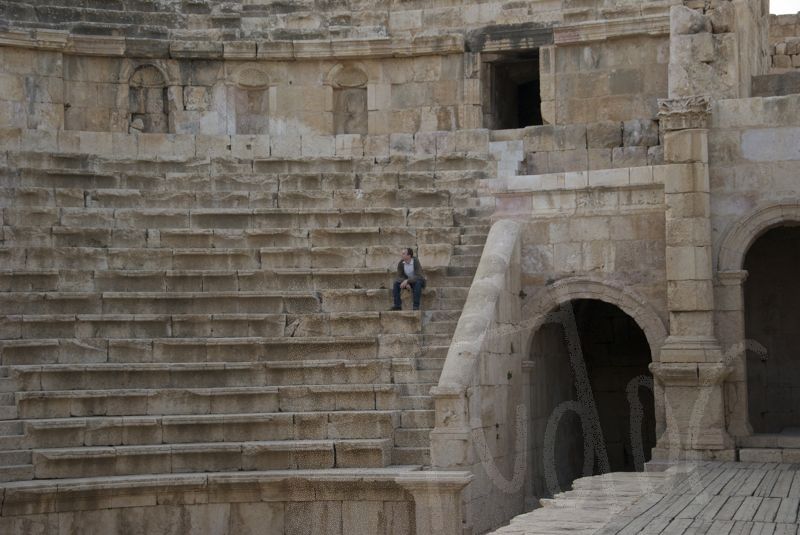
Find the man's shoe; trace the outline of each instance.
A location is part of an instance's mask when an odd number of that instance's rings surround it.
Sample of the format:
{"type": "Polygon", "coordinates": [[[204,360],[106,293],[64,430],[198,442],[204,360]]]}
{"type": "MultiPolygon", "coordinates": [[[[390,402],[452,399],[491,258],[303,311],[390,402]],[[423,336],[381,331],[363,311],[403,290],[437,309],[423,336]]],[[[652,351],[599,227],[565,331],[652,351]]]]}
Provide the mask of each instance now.
{"type": "Polygon", "coordinates": [[[394,306],[389,309],[391,311],[399,311],[403,309],[400,307],[394,306]]]}

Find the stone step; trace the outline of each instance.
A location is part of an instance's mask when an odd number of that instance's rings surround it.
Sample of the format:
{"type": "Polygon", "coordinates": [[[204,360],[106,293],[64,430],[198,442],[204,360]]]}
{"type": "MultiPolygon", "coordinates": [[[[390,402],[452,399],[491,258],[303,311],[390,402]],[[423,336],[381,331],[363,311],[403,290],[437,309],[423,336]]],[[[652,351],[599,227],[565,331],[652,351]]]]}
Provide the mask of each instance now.
{"type": "Polygon", "coordinates": [[[458,321],[432,321],[427,323],[423,327],[423,334],[445,334],[452,337],[458,321]]]}
{"type": "Polygon", "coordinates": [[[23,432],[23,427],[21,421],[12,420],[10,421],[4,421],[0,422],[0,436],[8,436],[21,435],[23,432]]]}
{"type": "Polygon", "coordinates": [[[461,255],[472,256],[480,256],[484,247],[483,243],[478,245],[458,245],[453,248],[453,254],[457,256],[461,255]]]}
{"type": "Polygon", "coordinates": [[[400,428],[395,431],[395,446],[400,447],[419,447],[421,448],[430,447],[430,433],[433,428],[400,428]]]}
{"type": "Polygon", "coordinates": [[[440,373],[443,368],[446,358],[417,358],[416,361],[417,368],[421,371],[434,371],[440,373]]]}
{"type": "MultiPolygon", "coordinates": [[[[192,166],[196,171],[181,163],[171,165],[139,158],[131,163],[118,162],[81,168],[82,161],[65,162],[69,155],[16,152],[12,155],[9,163],[14,166],[11,173],[3,177],[4,197],[23,205],[29,199],[42,204],[53,204],[61,198],[85,198],[87,202],[113,207],[148,205],[169,207],[189,203],[195,206],[238,207],[275,199],[278,192],[333,191],[359,190],[363,191],[412,189],[432,191],[471,192],[488,176],[482,171],[458,169],[417,172],[403,170],[383,171],[376,167],[374,160],[365,162],[370,172],[329,170],[322,161],[307,158],[303,161],[264,160],[255,162],[255,167],[271,166],[270,170],[253,169],[240,166],[227,169],[192,166]],[[307,170],[288,169],[285,164],[292,166],[307,165],[307,170]],[[38,160],[44,159],[40,167],[34,167],[38,160]]],[[[333,162],[338,165],[352,163],[358,164],[357,160],[341,161],[333,162]]],[[[485,161],[480,165],[494,167],[491,162],[485,161]]]]}
{"type": "Polygon", "coordinates": [[[452,338],[452,334],[424,334],[422,340],[422,344],[426,346],[430,346],[432,345],[436,346],[449,345],[452,338]]]}
{"type": "MultiPolygon", "coordinates": [[[[72,270],[0,271],[0,292],[69,291],[150,291],[155,292],[196,291],[306,291],[328,289],[388,288],[394,279],[394,269],[379,268],[247,270],[112,270],[78,271],[72,270]]],[[[442,286],[469,287],[473,275],[450,275],[451,270],[460,270],[464,268],[434,267],[425,267],[429,290],[442,286]]]]}
{"type": "MultiPolygon", "coordinates": [[[[186,314],[255,314],[307,313],[322,312],[318,295],[313,292],[274,291],[270,292],[105,292],[101,293],[83,292],[51,292],[0,293],[0,311],[12,311],[16,314],[186,314]]],[[[384,305],[389,302],[387,293],[384,298],[384,305]]]]}
{"type": "Polygon", "coordinates": [[[0,341],[0,355],[3,365],[67,364],[96,362],[123,363],[150,362],[174,363],[209,362],[259,362],[319,360],[368,360],[391,355],[394,345],[404,346],[407,352],[416,335],[386,335],[381,338],[382,349],[375,337],[337,337],[208,338],[130,339],[57,339],[7,340],[0,341]]]}
{"type": "Polygon", "coordinates": [[[18,390],[28,392],[53,390],[122,389],[245,387],[297,385],[368,384],[390,383],[392,378],[390,361],[384,359],[355,361],[339,360],[312,360],[253,363],[194,363],[190,364],[170,363],[80,364],[13,367],[18,390]]]}
{"type": "Polygon", "coordinates": [[[18,410],[16,406],[10,405],[0,406],[0,421],[14,420],[18,418],[18,410]]]}
{"type": "Polygon", "coordinates": [[[395,447],[392,451],[392,456],[393,464],[400,465],[417,465],[430,466],[430,447],[395,447]]]}
{"type": "Polygon", "coordinates": [[[0,466],[7,466],[29,464],[31,463],[31,451],[27,450],[12,450],[8,451],[0,451],[0,466]]]}
{"type": "Polygon", "coordinates": [[[400,426],[403,428],[433,428],[435,424],[435,410],[406,410],[401,413],[401,421],[400,426]]]}
{"type": "MultiPolygon", "coordinates": [[[[384,311],[390,304],[390,289],[332,289],[313,291],[273,291],[143,292],[10,292],[0,293],[0,310],[11,311],[18,315],[63,315],[134,314],[155,315],[178,314],[297,314],[384,311]]],[[[464,305],[469,288],[457,287],[440,287],[423,290],[423,302],[427,309],[455,309],[464,305]]],[[[402,298],[410,300],[410,292],[402,292],[402,298]]]]}
{"type": "Polygon", "coordinates": [[[55,479],[120,475],[224,471],[350,468],[367,468],[384,467],[391,464],[391,448],[389,439],[363,439],[357,440],[232,442],[228,443],[203,443],[144,446],[93,447],[34,450],[33,459],[35,479],[55,479]]]}
{"type": "Polygon", "coordinates": [[[460,245],[478,245],[483,246],[486,241],[487,235],[481,234],[462,234],[460,237],[460,245]]]}
{"type": "Polygon", "coordinates": [[[25,421],[25,436],[21,437],[28,448],[57,448],[66,447],[175,444],[199,442],[220,442],[347,439],[371,439],[392,437],[400,419],[398,411],[339,411],[335,412],[306,412],[152,416],[99,417],[29,420],[25,421]]]}
{"type": "Polygon", "coordinates": [[[24,464],[22,465],[0,466],[0,483],[16,481],[23,481],[32,480],[34,476],[33,464],[24,464]]]}
{"type": "MultiPolygon", "coordinates": [[[[257,249],[187,248],[183,249],[127,247],[123,248],[58,246],[60,247],[0,247],[0,256],[6,268],[27,271],[52,271],[62,268],[85,271],[132,269],[137,270],[189,270],[196,266],[203,266],[210,270],[340,269],[376,268],[384,269],[396,261],[398,248],[387,246],[351,247],[264,247],[257,249]]],[[[449,264],[468,264],[472,256],[452,256],[452,245],[446,244],[423,245],[421,256],[433,267],[443,267],[449,264]]]]}
{"type": "MultiPolygon", "coordinates": [[[[419,313],[409,312],[376,311],[372,312],[343,312],[306,314],[302,315],[280,314],[118,314],[9,315],[0,319],[0,331],[5,339],[26,339],[52,337],[67,338],[104,338],[113,339],[189,337],[222,338],[226,337],[313,336],[348,335],[352,332],[360,332],[364,335],[415,333],[421,329],[419,313]]],[[[0,392],[4,391],[4,380],[0,377],[0,392]]]]}
{"type": "Polygon", "coordinates": [[[310,208],[306,209],[288,208],[253,209],[217,208],[197,209],[139,208],[120,209],[83,207],[75,208],[3,208],[3,222],[5,226],[51,227],[55,226],[97,228],[165,230],[192,229],[228,229],[251,230],[278,229],[305,229],[351,227],[404,227],[454,227],[451,208],[370,208],[356,209],[310,208]]]}
{"type": "Polygon", "coordinates": [[[477,267],[480,261],[481,255],[453,255],[450,261],[450,265],[458,267],[477,267]]]}
{"type": "Polygon", "coordinates": [[[429,345],[422,347],[417,359],[443,359],[447,356],[449,349],[449,344],[444,345],[429,345]]]}
{"type": "Polygon", "coordinates": [[[434,409],[433,399],[428,395],[424,395],[420,396],[402,396],[397,403],[398,407],[404,410],[430,410],[434,409]]]}
{"type": "Polygon", "coordinates": [[[57,226],[3,226],[0,231],[5,246],[34,248],[41,247],[76,247],[122,249],[219,249],[223,250],[256,249],[267,247],[303,247],[370,246],[428,248],[435,245],[454,245],[458,250],[460,238],[456,227],[368,227],[300,229],[285,228],[267,229],[184,228],[172,229],[112,228],[105,226],[57,226]]]}
{"type": "Polygon", "coordinates": [[[421,207],[405,204],[394,206],[383,206],[377,203],[348,207],[327,207],[322,204],[310,203],[306,206],[284,206],[276,208],[205,208],[187,209],[165,208],[104,208],[86,207],[60,208],[40,207],[3,209],[3,226],[51,227],[55,226],[130,229],[259,229],[282,228],[306,229],[352,227],[455,227],[453,209],[446,204],[421,207]]]}
{"type": "MultiPolygon", "coordinates": [[[[250,387],[135,389],[47,391],[35,392],[18,392],[17,397],[19,417],[23,419],[93,416],[185,415],[222,414],[249,412],[276,412],[321,411],[386,410],[394,408],[393,403],[398,395],[396,385],[349,384],[345,385],[319,385],[250,387]]],[[[431,408],[426,406],[410,408],[431,408]]]]}
{"type": "Polygon", "coordinates": [[[2,435],[0,438],[0,451],[14,450],[18,450],[26,448],[25,435],[7,435],[9,436],[2,435]]]}

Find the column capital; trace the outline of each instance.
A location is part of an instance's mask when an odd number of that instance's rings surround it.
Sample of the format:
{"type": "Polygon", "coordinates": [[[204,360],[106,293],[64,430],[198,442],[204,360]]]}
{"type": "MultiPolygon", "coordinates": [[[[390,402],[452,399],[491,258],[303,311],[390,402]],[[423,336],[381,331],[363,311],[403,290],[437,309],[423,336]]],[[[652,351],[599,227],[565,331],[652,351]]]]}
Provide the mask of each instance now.
{"type": "Polygon", "coordinates": [[[660,122],[660,126],[663,131],[671,131],[689,129],[704,129],[708,127],[709,118],[711,113],[711,102],[708,96],[699,95],[701,96],[695,96],[671,99],[658,99],[658,117],[660,122]]]}

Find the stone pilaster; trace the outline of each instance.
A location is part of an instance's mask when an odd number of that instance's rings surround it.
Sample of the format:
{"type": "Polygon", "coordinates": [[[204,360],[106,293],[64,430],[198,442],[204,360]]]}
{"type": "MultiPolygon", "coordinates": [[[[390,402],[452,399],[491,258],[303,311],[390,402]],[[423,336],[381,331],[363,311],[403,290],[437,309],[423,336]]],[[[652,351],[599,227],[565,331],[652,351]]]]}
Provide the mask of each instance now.
{"type": "Polygon", "coordinates": [[[664,135],[665,159],[669,166],[665,167],[666,243],[667,303],[670,316],[670,333],[661,349],[659,361],[651,366],[654,376],[664,389],[667,427],[654,452],[654,459],[665,460],[684,457],[699,458],[733,458],[733,443],[726,430],[723,384],[731,370],[715,337],[714,322],[714,294],[710,213],[710,191],[708,167],[708,124],[710,106],[707,98],[699,96],[659,101],[659,117],[664,135]]]}

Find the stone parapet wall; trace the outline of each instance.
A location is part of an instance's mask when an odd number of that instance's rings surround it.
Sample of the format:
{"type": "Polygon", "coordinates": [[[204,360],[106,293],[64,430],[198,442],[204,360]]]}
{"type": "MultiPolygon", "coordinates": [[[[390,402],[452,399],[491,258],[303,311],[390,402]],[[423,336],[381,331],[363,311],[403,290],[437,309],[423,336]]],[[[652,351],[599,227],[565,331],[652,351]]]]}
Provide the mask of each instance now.
{"type": "Polygon", "coordinates": [[[521,433],[521,415],[517,406],[524,397],[521,347],[523,334],[517,328],[521,321],[519,301],[520,225],[508,219],[493,224],[478,269],[453,338],[438,385],[432,391],[436,407],[436,426],[431,435],[431,459],[433,468],[449,470],[469,470],[476,478],[464,493],[466,523],[471,533],[481,533],[506,521],[523,510],[526,491],[522,484],[525,475],[525,438],[521,433]]]}
{"type": "Polygon", "coordinates": [[[312,471],[199,474],[160,476],[134,476],[118,482],[96,478],[38,483],[6,484],[0,487],[3,503],[0,519],[0,532],[24,535],[36,533],[48,535],[75,529],[83,533],[123,533],[149,535],[212,534],[240,535],[254,533],[289,534],[314,531],[329,534],[412,535],[457,534],[438,518],[451,512],[453,494],[470,481],[465,473],[415,473],[405,469],[367,470],[358,472],[312,471]],[[424,483],[424,492],[419,492],[420,480],[424,483]]]}

